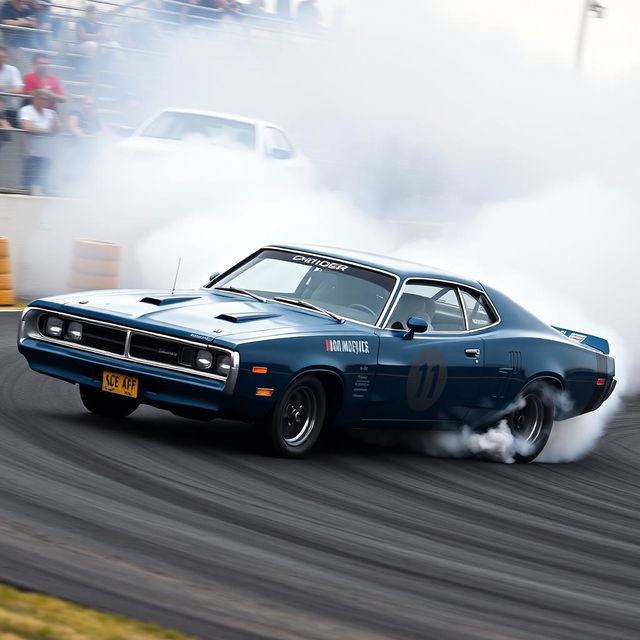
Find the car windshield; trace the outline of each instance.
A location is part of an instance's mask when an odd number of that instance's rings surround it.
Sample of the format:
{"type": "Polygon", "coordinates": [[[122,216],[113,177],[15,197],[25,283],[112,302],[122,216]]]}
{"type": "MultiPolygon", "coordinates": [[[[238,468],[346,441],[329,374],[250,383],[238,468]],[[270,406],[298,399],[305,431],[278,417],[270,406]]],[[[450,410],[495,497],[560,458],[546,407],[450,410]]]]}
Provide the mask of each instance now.
{"type": "Polygon", "coordinates": [[[305,301],[342,317],[370,324],[375,324],[387,303],[395,284],[395,277],[374,270],[343,263],[339,259],[325,258],[303,253],[293,253],[275,250],[264,250],[210,286],[214,288],[235,287],[269,299],[278,297],[305,301]]]}
{"type": "Polygon", "coordinates": [[[229,146],[237,146],[250,149],[255,149],[256,140],[255,125],[226,118],[197,114],[167,111],[160,114],[140,132],[139,136],[175,140],[180,140],[190,137],[202,136],[214,143],[229,146]]]}

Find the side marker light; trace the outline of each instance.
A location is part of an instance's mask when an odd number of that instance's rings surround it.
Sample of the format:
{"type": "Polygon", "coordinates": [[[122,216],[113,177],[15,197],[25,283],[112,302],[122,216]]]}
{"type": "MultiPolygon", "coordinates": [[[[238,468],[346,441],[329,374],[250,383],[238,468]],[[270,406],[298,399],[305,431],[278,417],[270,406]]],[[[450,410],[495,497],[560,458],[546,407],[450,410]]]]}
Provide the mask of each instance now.
{"type": "Polygon", "coordinates": [[[254,366],[252,369],[252,373],[257,374],[265,374],[269,371],[267,367],[259,366],[254,366]]]}
{"type": "Polygon", "coordinates": [[[596,386],[604,386],[606,383],[606,378],[598,378],[596,381],[596,386]]]}
{"type": "Polygon", "coordinates": [[[256,396],[268,397],[272,396],[274,391],[273,389],[265,388],[258,388],[256,392],[256,396]]]}

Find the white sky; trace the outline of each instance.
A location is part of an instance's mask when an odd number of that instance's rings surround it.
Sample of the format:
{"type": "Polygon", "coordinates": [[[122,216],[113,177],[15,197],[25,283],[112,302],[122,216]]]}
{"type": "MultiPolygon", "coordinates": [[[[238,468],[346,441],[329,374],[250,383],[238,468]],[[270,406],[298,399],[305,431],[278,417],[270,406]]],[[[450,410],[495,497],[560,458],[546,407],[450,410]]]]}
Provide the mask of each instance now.
{"type": "MultiPolygon", "coordinates": [[[[572,66],[580,19],[584,0],[422,0],[424,4],[462,27],[475,31],[494,32],[498,35],[515,39],[529,56],[557,60],[559,65],[572,66]]],[[[587,29],[583,69],[588,75],[608,76],[627,71],[640,66],[640,0],[598,0],[606,8],[604,19],[589,18],[587,29]]],[[[345,8],[349,21],[359,18],[354,11],[361,12],[366,3],[347,0],[318,0],[326,23],[330,23],[335,9],[341,5],[345,8]]],[[[388,11],[407,11],[408,5],[402,2],[390,2],[386,0],[370,0],[372,5],[378,2],[386,4],[388,11]]]]}

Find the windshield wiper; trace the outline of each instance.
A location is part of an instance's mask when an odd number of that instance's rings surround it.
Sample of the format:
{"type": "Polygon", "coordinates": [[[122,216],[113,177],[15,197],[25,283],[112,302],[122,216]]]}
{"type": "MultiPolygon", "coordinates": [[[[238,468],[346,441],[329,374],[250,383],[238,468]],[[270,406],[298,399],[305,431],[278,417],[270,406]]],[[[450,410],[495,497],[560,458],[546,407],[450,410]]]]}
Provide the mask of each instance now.
{"type": "Polygon", "coordinates": [[[305,300],[299,299],[295,299],[284,297],[277,296],[272,299],[275,301],[282,302],[302,307],[320,312],[325,314],[329,316],[335,320],[339,323],[343,323],[344,319],[328,310],[321,307],[315,305],[305,300]]]}
{"type": "Polygon", "coordinates": [[[259,296],[250,291],[240,288],[232,286],[226,287],[215,287],[214,290],[226,291],[234,293],[244,294],[258,301],[266,303],[267,299],[259,296]]]}

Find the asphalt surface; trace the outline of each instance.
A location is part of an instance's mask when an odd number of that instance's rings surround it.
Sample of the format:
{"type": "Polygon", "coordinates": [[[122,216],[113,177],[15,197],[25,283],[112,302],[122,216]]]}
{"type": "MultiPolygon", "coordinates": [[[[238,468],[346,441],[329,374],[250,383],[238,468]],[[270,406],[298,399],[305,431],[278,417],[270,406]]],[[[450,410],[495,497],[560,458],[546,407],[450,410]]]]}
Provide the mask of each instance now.
{"type": "Polygon", "coordinates": [[[327,443],[311,458],[300,462],[263,457],[245,425],[193,423],[144,406],[122,424],[88,414],[79,402],[77,387],[31,372],[14,346],[18,314],[0,313],[0,580],[47,592],[87,605],[167,625],[207,640],[222,638],[524,638],[637,639],[640,635],[640,400],[632,401],[613,423],[596,453],[579,462],[562,465],[507,465],[471,460],[433,459],[404,449],[369,445],[348,438],[327,443]]]}

